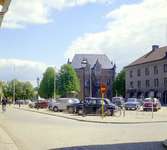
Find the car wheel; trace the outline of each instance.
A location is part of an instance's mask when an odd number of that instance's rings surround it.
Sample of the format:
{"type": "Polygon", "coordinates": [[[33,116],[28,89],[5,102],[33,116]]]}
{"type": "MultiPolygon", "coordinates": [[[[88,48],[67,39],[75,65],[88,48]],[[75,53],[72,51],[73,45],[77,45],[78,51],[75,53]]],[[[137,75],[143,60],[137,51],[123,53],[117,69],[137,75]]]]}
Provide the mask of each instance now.
{"type": "Polygon", "coordinates": [[[109,109],[105,111],[105,115],[108,116],[112,116],[112,113],[109,109]]]}
{"type": "Polygon", "coordinates": [[[58,112],[58,107],[56,105],[53,109],[54,112],[58,112]]]}
{"type": "Polygon", "coordinates": [[[78,110],[78,115],[83,115],[84,113],[82,109],[78,110]]]}
{"type": "Polygon", "coordinates": [[[72,107],[68,107],[68,113],[74,113],[74,109],[72,107]]]}

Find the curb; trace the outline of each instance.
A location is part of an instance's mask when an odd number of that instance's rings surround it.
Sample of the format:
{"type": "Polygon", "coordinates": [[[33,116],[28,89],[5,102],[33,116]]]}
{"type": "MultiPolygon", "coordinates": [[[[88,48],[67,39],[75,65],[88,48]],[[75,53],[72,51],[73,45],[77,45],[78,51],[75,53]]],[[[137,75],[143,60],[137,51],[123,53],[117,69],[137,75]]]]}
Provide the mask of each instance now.
{"type": "Polygon", "coordinates": [[[166,147],[167,149],[167,138],[164,142],[163,140],[163,143],[162,143],[164,147],[166,147]]]}
{"type": "Polygon", "coordinates": [[[167,121],[148,121],[134,122],[113,122],[115,121],[111,122],[113,121],[108,122],[104,121],[95,121],[91,120],[79,119],[66,116],[55,114],[53,114],[45,112],[41,112],[37,111],[24,108],[19,108],[13,107],[16,109],[22,110],[26,111],[33,112],[41,114],[47,114],[45,115],[55,116],[61,118],[63,118],[76,121],[85,122],[91,123],[106,124],[144,124],[159,123],[167,123],[167,121]]]}

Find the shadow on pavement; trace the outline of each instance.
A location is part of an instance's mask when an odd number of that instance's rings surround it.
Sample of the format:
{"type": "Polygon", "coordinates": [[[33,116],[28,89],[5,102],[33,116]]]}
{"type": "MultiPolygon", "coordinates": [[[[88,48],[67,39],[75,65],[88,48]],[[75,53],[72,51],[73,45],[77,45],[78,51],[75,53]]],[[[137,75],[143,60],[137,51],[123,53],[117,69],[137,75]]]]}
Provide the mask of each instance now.
{"type": "Polygon", "coordinates": [[[85,146],[69,147],[59,148],[53,149],[55,148],[51,149],[48,150],[167,150],[162,146],[162,142],[158,141],[160,142],[149,142],[133,143],[125,143],[119,144],[103,145],[91,145],[85,146]]]}

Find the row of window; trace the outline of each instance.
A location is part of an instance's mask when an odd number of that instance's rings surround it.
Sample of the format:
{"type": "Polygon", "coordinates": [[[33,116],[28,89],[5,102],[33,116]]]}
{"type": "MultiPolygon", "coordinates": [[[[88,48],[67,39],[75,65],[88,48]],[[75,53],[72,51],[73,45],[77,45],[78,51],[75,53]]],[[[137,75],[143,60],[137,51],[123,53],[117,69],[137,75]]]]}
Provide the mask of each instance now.
{"type": "MultiPolygon", "coordinates": [[[[145,76],[149,76],[150,74],[150,69],[151,68],[147,67],[145,69],[145,76]]],[[[158,66],[154,66],[153,71],[155,75],[157,75],[159,71],[158,66]]],[[[138,69],[137,72],[137,76],[141,76],[141,69],[138,69]]],[[[164,72],[167,72],[167,64],[164,64],[164,68],[163,66],[164,69],[164,72]]],[[[130,78],[134,77],[133,76],[133,71],[131,70],[129,74],[130,78]]]]}
{"type": "MultiPolygon", "coordinates": [[[[159,79],[157,78],[155,79],[154,80],[154,87],[157,88],[159,87],[159,79]]],[[[150,82],[152,81],[148,80],[145,80],[145,87],[148,88],[150,87],[150,82]]],[[[139,79],[139,81],[137,81],[137,87],[139,90],[142,86],[142,83],[139,79]]],[[[167,78],[164,78],[164,88],[167,88],[167,78]]],[[[130,84],[130,88],[134,88],[134,81],[131,81],[130,84]]]]}

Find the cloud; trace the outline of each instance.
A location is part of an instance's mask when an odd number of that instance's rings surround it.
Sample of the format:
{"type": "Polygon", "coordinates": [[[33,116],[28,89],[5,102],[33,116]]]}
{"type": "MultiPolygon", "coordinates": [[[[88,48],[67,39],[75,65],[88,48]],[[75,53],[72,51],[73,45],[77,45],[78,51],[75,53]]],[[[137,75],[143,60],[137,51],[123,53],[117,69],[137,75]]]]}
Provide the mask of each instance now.
{"type": "Polygon", "coordinates": [[[34,85],[36,82],[37,77],[42,77],[42,75],[47,67],[47,65],[42,63],[30,61],[25,60],[11,59],[0,59],[0,80],[9,81],[15,78],[22,81],[31,81],[34,85]]]}
{"type": "Polygon", "coordinates": [[[143,0],[141,3],[135,4],[124,5],[110,12],[105,16],[108,21],[105,27],[105,31],[94,33],[86,33],[80,37],[73,41],[66,52],[65,57],[68,58],[68,57],[72,58],[75,53],[104,53],[108,55],[112,60],[116,61],[117,67],[118,65],[118,70],[129,63],[135,59],[139,57],[151,49],[151,45],[158,44],[162,46],[166,44],[167,46],[167,12],[166,14],[167,6],[167,0],[143,0]]]}
{"type": "Polygon", "coordinates": [[[51,12],[54,11],[60,11],[64,9],[65,8],[78,6],[85,5],[91,3],[104,3],[112,0],[13,0],[11,3],[11,5],[9,11],[5,17],[4,24],[3,22],[3,27],[8,28],[22,28],[29,24],[45,24],[50,22],[51,20],[51,12]]]}

